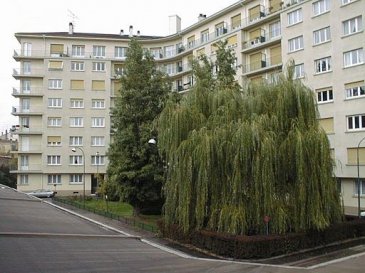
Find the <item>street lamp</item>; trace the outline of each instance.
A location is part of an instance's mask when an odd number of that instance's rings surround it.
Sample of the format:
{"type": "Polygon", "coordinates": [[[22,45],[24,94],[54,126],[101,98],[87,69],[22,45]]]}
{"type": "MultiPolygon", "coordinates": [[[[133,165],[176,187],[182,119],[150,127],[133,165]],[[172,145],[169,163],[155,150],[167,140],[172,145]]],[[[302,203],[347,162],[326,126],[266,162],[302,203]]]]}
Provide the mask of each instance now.
{"type": "Polygon", "coordinates": [[[78,149],[82,152],[83,156],[83,204],[85,208],[85,184],[86,180],[85,171],[85,155],[83,149],[79,147],[74,147],[76,148],[72,148],[72,152],[76,152],[76,149],[78,149]]]}
{"type": "Polygon", "coordinates": [[[365,137],[363,137],[359,142],[357,148],[357,178],[358,194],[358,217],[361,218],[361,214],[360,199],[361,190],[360,187],[360,171],[359,154],[359,149],[361,144],[364,139],[365,141],[365,137]]]}
{"type": "Polygon", "coordinates": [[[98,190],[98,180],[99,172],[98,168],[100,160],[99,157],[99,153],[97,150],[96,155],[96,160],[95,160],[97,171],[96,182],[97,182],[96,184],[98,190]]]}

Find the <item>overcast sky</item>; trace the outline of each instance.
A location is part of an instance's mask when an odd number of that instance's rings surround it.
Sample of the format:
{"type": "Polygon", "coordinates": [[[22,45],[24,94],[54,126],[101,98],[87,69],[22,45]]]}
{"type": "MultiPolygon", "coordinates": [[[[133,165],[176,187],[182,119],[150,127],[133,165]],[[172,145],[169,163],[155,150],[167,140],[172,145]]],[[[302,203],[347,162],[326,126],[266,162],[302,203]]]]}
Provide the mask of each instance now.
{"type": "Polygon", "coordinates": [[[19,83],[12,78],[12,70],[20,65],[12,58],[14,50],[19,50],[20,46],[14,36],[15,32],[41,32],[68,31],[68,24],[72,19],[72,14],[76,15],[75,22],[75,32],[86,32],[116,34],[122,29],[127,33],[130,25],[134,26],[134,31],[140,30],[141,35],[156,35],[163,36],[169,34],[169,15],[180,15],[183,29],[197,22],[198,15],[202,13],[209,16],[238,1],[236,0],[221,0],[217,1],[205,0],[134,0],[130,1],[120,0],[104,0],[100,1],[70,0],[55,1],[49,0],[4,0],[2,4],[2,14],[0,18],[0,89],[1,93],[0,100],[0,133],[18,123],[18,118],[11,115],[11,107],[18,105],[18,99],[11,97],[12,87],[19,87],[19,83]]]}

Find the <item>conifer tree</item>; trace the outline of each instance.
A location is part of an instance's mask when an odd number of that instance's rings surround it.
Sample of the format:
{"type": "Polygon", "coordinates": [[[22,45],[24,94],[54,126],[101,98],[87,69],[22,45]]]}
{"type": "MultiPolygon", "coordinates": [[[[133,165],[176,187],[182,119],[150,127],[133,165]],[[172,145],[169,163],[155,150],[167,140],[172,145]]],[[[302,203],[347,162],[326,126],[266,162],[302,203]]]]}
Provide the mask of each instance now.
{"type": "Polygon", "coordinates": [[[154,59],[149,53],[144,51],[136,39],[130,41],[124,68],[125,73],[121,78],[121,90],[115,101],[115,106],[112,110],[112,142],[108,151],[109,164],[107,172],[109,194],[133,205],[137,213],[141,210],[161,208],[163,202],[161,190],[163,179],[163,166],[156,147],[150,146],[147,141],[153,137],[158,138],[157,133],[153,128],[153,121],[160,113],[164,107],[170,86],[167,76],[157,69],[154,59]]]}

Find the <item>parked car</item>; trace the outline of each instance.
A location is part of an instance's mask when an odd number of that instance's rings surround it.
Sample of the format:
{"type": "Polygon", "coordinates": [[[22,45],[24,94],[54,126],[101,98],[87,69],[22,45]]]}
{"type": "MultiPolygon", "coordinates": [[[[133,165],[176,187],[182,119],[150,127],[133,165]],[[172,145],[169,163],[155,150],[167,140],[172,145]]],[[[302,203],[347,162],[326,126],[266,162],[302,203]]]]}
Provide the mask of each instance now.
{"type": "Polygon", "coordinates": [[[29,195],[41,198],[48,198],[53,197],[55,196],[55,192],[49,189],[40,189],[30,192],[26,193],[29,195]]]}

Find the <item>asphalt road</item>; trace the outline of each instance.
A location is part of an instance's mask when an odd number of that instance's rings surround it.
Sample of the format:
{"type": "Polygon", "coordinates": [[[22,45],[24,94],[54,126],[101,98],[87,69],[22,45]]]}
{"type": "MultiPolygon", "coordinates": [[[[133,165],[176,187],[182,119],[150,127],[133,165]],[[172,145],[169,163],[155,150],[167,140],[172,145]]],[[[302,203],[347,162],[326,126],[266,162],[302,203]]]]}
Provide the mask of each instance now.
{"type": "MultiPolygon", "coordinates": [[[[365,253],[358,254],[351,257],[306,268],[277,265],[267,265],[251,263],[198,258],[191,255],[170,249],[150,238],[140,238],[138,233],[124,230],[107,220],[103,221],[97,218],[88,220],[56,207],[51,204],[4,187],[0,186],[0,273],[45,272],[79,273],[84,272],[163,272],[190,273],[214,272],[218,273],[229,272],[258,272],[262,273],[277,272],[289,273],[306,272],[323,272],[339,273],[364,272],[365,262],[365,253]]],[[[86,214],[82,217],[91,216],[86,214]]]]}

